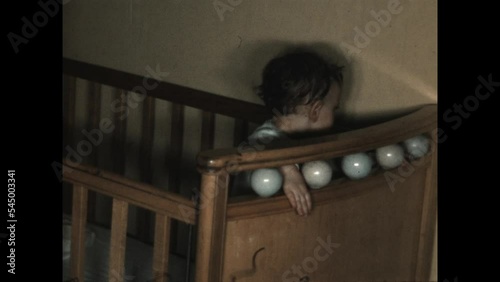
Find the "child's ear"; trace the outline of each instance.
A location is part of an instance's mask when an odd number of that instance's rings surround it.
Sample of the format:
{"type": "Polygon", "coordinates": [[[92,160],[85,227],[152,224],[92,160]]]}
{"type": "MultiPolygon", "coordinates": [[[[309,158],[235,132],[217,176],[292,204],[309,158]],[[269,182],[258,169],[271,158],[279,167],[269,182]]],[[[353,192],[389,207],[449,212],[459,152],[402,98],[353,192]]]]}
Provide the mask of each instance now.
{"type": "Polygon", "coordinates": [[[314,101],[311,105],[309,113],[309,118],[312,122],[316,122],[319,119],[320,111],[323,105],[323,101],[319,100],[318,101],[314,101]]]}

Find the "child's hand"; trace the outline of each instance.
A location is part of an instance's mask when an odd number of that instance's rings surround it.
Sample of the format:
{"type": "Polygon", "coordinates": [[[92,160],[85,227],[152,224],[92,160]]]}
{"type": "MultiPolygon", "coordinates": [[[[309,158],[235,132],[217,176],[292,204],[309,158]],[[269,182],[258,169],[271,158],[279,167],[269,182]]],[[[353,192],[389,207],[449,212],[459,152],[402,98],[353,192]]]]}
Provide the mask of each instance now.
{"type": "Polygon", "coordinates": [[[295,165],[290,165],[279,168],[283,176],[283,186],[284,192],[293,208],[296,209],[297,213],[302,216],[304,215],[308,215],[312,209],[311,198],[309,193],[305,182],[302,175],[299,170],[295,165]]]}

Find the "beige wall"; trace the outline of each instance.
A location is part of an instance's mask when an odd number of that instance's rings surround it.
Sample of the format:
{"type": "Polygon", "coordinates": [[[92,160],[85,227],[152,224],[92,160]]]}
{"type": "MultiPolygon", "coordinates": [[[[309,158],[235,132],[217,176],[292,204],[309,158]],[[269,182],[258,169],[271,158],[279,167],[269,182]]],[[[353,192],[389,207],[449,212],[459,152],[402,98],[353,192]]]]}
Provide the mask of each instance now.
{"type": "Polygon", "coordinates": [[[255,0],[187,1],[173,0],[151,1],[90,0],[86,1],[72,1],[64,6],[63,51],[64,56],[142,75],[146,74],[145,67],[159,65],[161,70],[169,72],[167,81],[227,96],[260,103],[251,88],[259,83],[260,73],[266,62],[285,46],[294,43],[332,46],[336,53],[346,54],[348,44],[360,51],[346,57],[340,55],[338,61],[347,65],[347,87],[342,110],[350,116],[358,117],[400,112],[419,105],[436,102],[437,75],[436,54],[437,0],[371,0],[358,1],[342,0],[338,1],[316,0],[255,0]],[[382,10],[393,11],[386,27],[375,23],[372,13],[382,10]],[[355,41],[356,32],[355,28],[372,30],[373,37],[368,37],[370,42],[355,41]],[[218,13],[214,3],[224,3],[231,9],[218,13]],[[393,9],[387,8],[394,3],[393,9]]]}

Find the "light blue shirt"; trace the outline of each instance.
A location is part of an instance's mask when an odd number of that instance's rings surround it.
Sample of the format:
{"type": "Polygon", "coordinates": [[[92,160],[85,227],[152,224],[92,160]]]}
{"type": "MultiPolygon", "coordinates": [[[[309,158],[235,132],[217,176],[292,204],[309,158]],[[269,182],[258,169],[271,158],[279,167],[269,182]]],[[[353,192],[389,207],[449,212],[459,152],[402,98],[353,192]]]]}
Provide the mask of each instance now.
{"type": "MultiPolygon", "coordinates": [[[[264,146],[268,144],[274,140],[281,139],[287,135],[275,126],[273,120],[266,120],[262,125],[255,129],[255,130],[248,138],[250,145],[259,145],[264,146]]],[[[260,148],[255,148],[258,149],[260,148]]],[[[259,149],[262,150],[264,149],[259,149]]]]}
{"type": "MultiPolygon", "coordinates": [[[[284,132],[277,128],[272,119],[266,121],[261,125],[255,129],[253,133],[248,137],[248,142],[240,144],[245,148],[249,147],[256,151],[261,151],[265,149],[267,144],[269,144],[273,141],[286,138],[287,136],[284,132]]],[[[250,184],[250,179],[252,171],[244,171],[235,176],[235,181],[230,195],[234,196],[252,194],[254,194],[250,184]]]]}

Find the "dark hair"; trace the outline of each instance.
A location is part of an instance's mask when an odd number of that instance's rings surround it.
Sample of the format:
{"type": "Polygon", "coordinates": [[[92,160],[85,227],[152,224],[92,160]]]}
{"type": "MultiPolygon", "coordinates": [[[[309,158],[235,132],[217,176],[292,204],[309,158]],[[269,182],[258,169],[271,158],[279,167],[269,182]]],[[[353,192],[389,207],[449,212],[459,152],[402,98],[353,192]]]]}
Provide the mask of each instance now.
{"type": "Polygon", "coordinates": [[[327,94],[333,82],[341,86],[343,81],[342,68],[334,64],[328,62],[323,58],[317,54],[310,51],[295,51],[272,59],[266,66],[263,72],[262,79],[262,83],[257,89],[257,94],[264,102],[267,107],[272,110],[276,109],[285,115],[293,112],[296,106],[303,104],[308,104],[315,101],[323,99],[327,94]]]}

